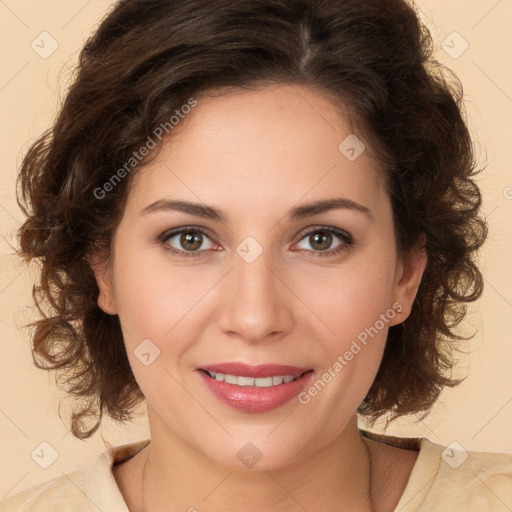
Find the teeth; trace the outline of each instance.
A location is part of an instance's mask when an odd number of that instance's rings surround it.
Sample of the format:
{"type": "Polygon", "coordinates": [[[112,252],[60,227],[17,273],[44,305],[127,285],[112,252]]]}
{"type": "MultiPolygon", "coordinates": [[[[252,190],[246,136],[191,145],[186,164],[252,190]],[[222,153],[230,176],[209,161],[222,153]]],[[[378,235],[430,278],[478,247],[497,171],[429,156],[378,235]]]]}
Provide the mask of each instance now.
{"type": "MultiPolygon", "coordinates": [[[[235,375],[224,374],[224,381],[229,383],[232,384],[238,384],[238,377],[234,376],[235,375]]],[[[216,378],[216,380],[219,380],[217,377],[216,378]]]]}
{"type": "Polygon", "coordinates": [[[237,380],[237,385],[242,386],[254,386],[255,384],[256,379],[254,378],[242,376],[237,376],[239,377],[232,376],[235,377],[237,380]]]}
{"type": "Polygon", "coordinates": [[[269,387],[291,382],[297,378],[292,375],[275,376],[260,378],[256,378],[226,374],[218,372],[207,372],[209,376],[217,381],[222,381],[244,387],[246,386],[261,387],[269,387]]]}

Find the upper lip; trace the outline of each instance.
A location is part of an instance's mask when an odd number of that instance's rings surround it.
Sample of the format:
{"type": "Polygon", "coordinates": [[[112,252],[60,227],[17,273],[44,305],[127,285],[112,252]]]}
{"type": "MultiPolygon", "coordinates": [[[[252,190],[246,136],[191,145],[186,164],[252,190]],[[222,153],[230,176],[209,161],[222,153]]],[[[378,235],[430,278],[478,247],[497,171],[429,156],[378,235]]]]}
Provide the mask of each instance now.
{"type": "Polygon", "coordinates": [[[258,378],[262,377],[279,376],[292,375],[297,377],[312,369],[310,368],[302,368],[290,365],[269,364],[251,365],[240,362],[227,362],[223,363],[215,364],[200,367],[199,369],[209,371],[207,372],[222,373],[232,375],[258,378]]]}

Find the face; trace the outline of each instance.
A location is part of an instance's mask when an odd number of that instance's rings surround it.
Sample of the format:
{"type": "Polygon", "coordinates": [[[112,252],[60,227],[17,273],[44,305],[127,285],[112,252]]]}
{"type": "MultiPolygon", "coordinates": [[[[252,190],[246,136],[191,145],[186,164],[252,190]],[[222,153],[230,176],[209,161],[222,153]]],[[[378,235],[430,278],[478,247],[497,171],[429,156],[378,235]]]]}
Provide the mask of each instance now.
{"type": "Polygon", "coordinates": [[[349,123],[323,95],[307,87],[282,85],[200,99],[171,139],[167,140],[157,158],[139,171],[131,187],[124,213],[113,240],[112,266],[106,270],[95,268],[100,289],[99,306],[108,313],[119,315],[130,364],[147,401],[152,439],[177,440],[212,461],[240,469],[244,451],[260,451],[259,469],[280,467],[328,446],[339,438],[371,386],[381,360],[389,327],[403,321],[409,314],[425,264],[423,256],[397,254],[390,200],[385,191],[378,162],[355,140],[349,123]]]}

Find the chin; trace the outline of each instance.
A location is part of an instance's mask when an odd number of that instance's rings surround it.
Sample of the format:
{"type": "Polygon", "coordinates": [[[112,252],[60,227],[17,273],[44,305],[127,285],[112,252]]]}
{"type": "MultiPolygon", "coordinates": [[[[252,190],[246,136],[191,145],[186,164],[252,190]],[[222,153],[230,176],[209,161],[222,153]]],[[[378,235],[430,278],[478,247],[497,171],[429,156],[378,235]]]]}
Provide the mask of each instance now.
{"type": "Polygon", "coordinates": [[[294,429],[297,437],[283,429],[279,432],[272,432],[272,428],[279,428],[280,418],[271,429],[240,428],[235,433],[233,428],[228,428],[234,437],[224,436],[220,439],[208,439],[202,438],[199,443],[195,443],[195,450],[215,464],[226,467],[234,471],[251,471],[255,472],[282,469],[296,462],[298,455],[303,456],[308,452],[308,446],[304,438],[304,432],[294,429]]]}

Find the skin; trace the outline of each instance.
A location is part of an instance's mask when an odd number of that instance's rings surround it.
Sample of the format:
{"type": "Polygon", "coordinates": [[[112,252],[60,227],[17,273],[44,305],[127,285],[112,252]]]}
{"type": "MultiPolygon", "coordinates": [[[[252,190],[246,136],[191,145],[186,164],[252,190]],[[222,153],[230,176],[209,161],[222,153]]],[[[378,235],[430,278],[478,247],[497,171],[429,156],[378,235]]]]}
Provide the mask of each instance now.
{"type": "MultiPolygon", "coordinates": [[[[347,119],[320,92],[302,85],[276,85],[253,91],[235,91],[201,99],[154,159],[135,176],[120,224],[114,236],[110,265],[93,264],[100,291],[98,303],[105,312],[119,315],[131,368],[147,400],[151,445],[114,469],[115,478],[131,512],[144,510],[141,491],[142,469],[147,456],[145,500],[146,510],[262,511],[338,510],[368,511],[369,471],[366,447],[358,431],[355,412],[371,386],[381,360],[389,327],[408,317],[427,261],[423,251],[397,254],[390,200],[383,186],[381,168],[368,147],[355,161],[349,161],[337,148],[353,131],[347,119]],[[274,410],[258,413],[236,411],[218,400],[203,383],[196,369],[203,365],[231,361],[287,364],[314,369],[314,382],[349,348],[357,335],[376,322],[396,302],[402,309],[307,405],[295,399],[274,410]],[[371,217],[352,209],[334,209],[298,220],[288,220],[288,211],[298,205],[343,196],[369,208],[371,217]],[[163,198],[208,204],[224,212],[225,222],[172,210],[140,214],[145,207],[163,198]],[[331,226],[351,234],[354,243],[337,255],[319,256],[323,249],[308,234],[313,227],[320,231],[331,226]],[[193,258],[172,254],[165,247],[194,252],[176,236],[162,245],[157,237],[171,229],[192,225],[207,231],[193,258]],[[235,250],[250,235],[264,250],[254,262],[248,264],[235,250]],[[160,349],[160,356],[146,367],[133,352],[147,338],[160,349]],[[236,453],[249,441],[260,450],[262,457],[250,470],[241,463],[236,453]]],[[[418,453],[367,441],[372,455],[373,476],[370,488],[376,511],[394,510],[408,480],[418,453]]],[[[347,244],[335,234],[325,242],[325,252],[347,244]]]]}

